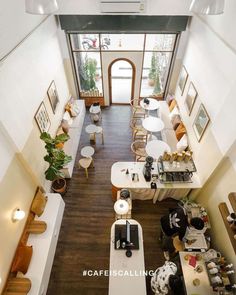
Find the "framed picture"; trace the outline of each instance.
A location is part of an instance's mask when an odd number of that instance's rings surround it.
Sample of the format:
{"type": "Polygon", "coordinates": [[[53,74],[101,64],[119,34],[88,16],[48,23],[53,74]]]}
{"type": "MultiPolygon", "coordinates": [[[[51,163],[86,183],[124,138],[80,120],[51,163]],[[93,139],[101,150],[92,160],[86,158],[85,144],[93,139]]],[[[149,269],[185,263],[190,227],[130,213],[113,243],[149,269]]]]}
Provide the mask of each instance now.
{"type": "Polygon", "coordinates": [[[188,73],[185,67],[183,66],[181,71],[178,85],[181,91],[181,95],[183,95],[185,87],[188,77],[188,73]]]}
{"type": "Polygon", "coordinates": [[[199,108],[198,112],[194,121],[193,126],[194,131],[198,140],[199,141],[200,141],[210,121],[210,119],[204,106],[201,104],[199,108]]]}
{"type": "Polygon", "coordinates": [[[191,114],[196,98],[198,94],[195,87],[194,86],[192,82],[190,82],[190,83],[187,94],[185,102],[186,107],[189,115],[191,114]]]}
{"type": "Polygon", "coordinates": [[[59,102],[59,100],[57,90],[56,88],[55,81],[52,81],[47,91],[47,94],[52,108],[54,115],[56,110],[56,109],[59,102]]]}
{"type": "Polygon", "coordinates": [[[40,132],[48,132],[49,129],[51,124],[50,121],[46,108],[43,102],[42,102],[39,107],[35,115],[35,119],[39,128],[40,132]]]}

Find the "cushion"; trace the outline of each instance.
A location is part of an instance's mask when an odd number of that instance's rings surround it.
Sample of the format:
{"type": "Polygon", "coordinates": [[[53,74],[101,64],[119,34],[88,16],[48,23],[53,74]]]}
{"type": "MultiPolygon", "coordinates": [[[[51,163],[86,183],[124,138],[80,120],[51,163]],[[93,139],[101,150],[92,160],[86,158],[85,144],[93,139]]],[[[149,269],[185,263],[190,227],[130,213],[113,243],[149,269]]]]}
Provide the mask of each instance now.
{"type": "Polygon", "coordinates": [[[69,126],[70,125],[73,123],[73,119],[71,117],[69,112],[67,110],[64,114],[62,119],[68,122],[69,126]]]}
{"type": "Polygon", "coordinates": [[[78,115],[80,111],[78,105],[75,103],[74,102],[71,106],[70,110],[70,114],[72,117],[76,117],[78,115]]]}
{"type": "Polygon", "coordinates": [[[61,126],[60,126],[57,131],[57,134],[55,135],[59,135],[64,134],[64,132],[61,126]]]}
{"type": "Polygon", "coordinates": [[[185,133],[186,135],[186,129],[183,123],[181,122],[175,131],[177,140],[179,141],[183,136],[185,133]]]}
{"type": "Polygon", "coordinates": [[[68,134],[70,126],[67,120],[62,120],[61,127],[64,133],[68,134]]]}
{"type": "Polygon", "coordinates": [[[30,210],[38,216],[41,216],[44,211],[46,204],[47,200],[47,196],[44,196],[44,195],[40,190],[39,188],[34,198],[32,203],[31,208],[30,210]]]}
{"type": "Polygon", "coordinates": [[[176,146],[178,152],[182,152],[185,151],[188,146],[188,139],[186,134],[184,134],[180,140],[178,142],[176,146]]]}
{"type": "Polygon", "coordinates": [[[170,94],[168,94],[166,98],[166,102],[168,105],[169,107],[171,103],[174,98],[174,95],[170,94]]]}
{"type": "Polygon", "coordinates": [[[13,262],[11,270],[11,272],[17,272],[19,271],[23,273],[24,274],[26,274],[27,271],[30,263],[33,251],[33,250],[32,246],[28,246],[20,244],[17,249],[13,262]]]}
{"type": "Polygon", "coordinates": [[[177,106],[177,104],[171,112],[170,111],[169,117],[171,121],[173,120],[176,115],[180,115],[179,110],[177,106]]]}
{"type": "Polygon", "coordinates": [[[169,109],[171,113],[172,111],[177,105],[177,101],[174,99],[173,99],[170,104],[169,109]]]}
{"type": "Polygon", "coordinates": [[[172,121],[173,129],[176,130],[179,125],[182,121],[181,122],[181,117],[179,115],[175,115],[177,116],[174,116],[172,121]]]}

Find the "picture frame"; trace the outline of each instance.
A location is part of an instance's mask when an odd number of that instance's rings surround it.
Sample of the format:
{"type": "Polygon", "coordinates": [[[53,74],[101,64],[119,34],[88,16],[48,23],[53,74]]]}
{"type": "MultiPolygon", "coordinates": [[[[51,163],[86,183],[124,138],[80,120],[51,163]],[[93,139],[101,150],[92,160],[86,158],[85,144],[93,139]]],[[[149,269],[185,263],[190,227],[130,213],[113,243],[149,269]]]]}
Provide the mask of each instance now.
{"type": "Polygon", "coordinates": [[[53,80],[50,85],[47,91],[47,93],[52,109],[54,114],[55,114],[58,103],[59,105],[59,100],[58,93],[56,87],[55,81],[53,80]]]}
{"type": "Polygon", "coordinates": [[[39,129],[41,133],[46,132],[48,132],[49,128],[50,128],[51,124],[46,108],[44,103],[42,101],[34,117],[39,129]]]}
{"type": "Polygon", "coordinates": [[[210,121],[210,118],[203,104],[201,104],[198,111],[193,124],[193,128],[198,141],[200,141],[201,140],[204,133],[210,121]]]}
{"type": "Polygon", "coordinates": [[[185,101],[185,105],[189,115],[189,117],[191,113],[195,102],[197,97],[198,93],[193,83],[191,82],[190,82],[186,97],[185,101]]]}
{"type": "Polygon", "coordinates": [[[186,66],[183,66],[181,72],[180,71],[180,76],[179,80],[178,85],[181,91],[181,95],[183,95],[185,87],[188,77],[188,73],[185,67],[186,66]]]}

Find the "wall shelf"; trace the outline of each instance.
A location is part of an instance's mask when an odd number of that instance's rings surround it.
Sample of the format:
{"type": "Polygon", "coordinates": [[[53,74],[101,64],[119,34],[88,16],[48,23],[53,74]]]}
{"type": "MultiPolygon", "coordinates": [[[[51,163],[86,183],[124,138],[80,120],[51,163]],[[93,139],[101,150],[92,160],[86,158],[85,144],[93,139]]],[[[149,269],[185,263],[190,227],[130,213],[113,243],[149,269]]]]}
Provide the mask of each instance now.
{"type": "MultiPolygon", "coordinates": [[[[234,249],[234,250],[236,254],[236,240],[234,239],[234,235],[236,235],[236,231],[232,230],[228,221],[227,222],[227,217],[230,213],[226,203],[224,202],[223,202],[218,205],[221,214],[227,231],[232,245],[234,249]]],[[[230,202],[234,212],[236,213],[236,193],[230,193],[228,196],[230,202]]]]}

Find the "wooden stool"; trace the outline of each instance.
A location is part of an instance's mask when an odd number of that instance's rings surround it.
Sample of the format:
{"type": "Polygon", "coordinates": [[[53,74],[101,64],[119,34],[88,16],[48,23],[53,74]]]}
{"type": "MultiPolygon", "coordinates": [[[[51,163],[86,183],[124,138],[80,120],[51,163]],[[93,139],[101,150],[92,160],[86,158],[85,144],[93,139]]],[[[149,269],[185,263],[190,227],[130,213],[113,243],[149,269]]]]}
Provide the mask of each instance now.
{"type": "Polygon", "coordinates": [[[90,137],[90,141],[94,141],[96,144],[96,138],[97,126],[93,124],[89,124],[91,125],[87,125],[85,129],[86,133],[88,133],[90,137]]]}
{"type": "Polygon", "coordinates": [[[96,134],[101,134],[102,140],[102,144],[104,144],[104,139],[103,128],[101,126],[97,126],[97,129],[96,134]]]}
{"type": "Polygon", "coordinates": [[[93,160],[93,158],[91,157],[87,157],[89,158],[81,158],[78,163],[79,169],[80,167],[85,169],[86,178],[88,178],[88,169],[90,166],[91,164],[93,168],[94,167],[93,160]]]}
{"type": "Polygon", "coordinates": [[[27,278],[11,278],[9,279],[8,279],[5,290],[4,289],[3,295],[8,295],[12,294],[17,295],[26,295],[29,291],[31,288],[31,281],[27,278]]]}

